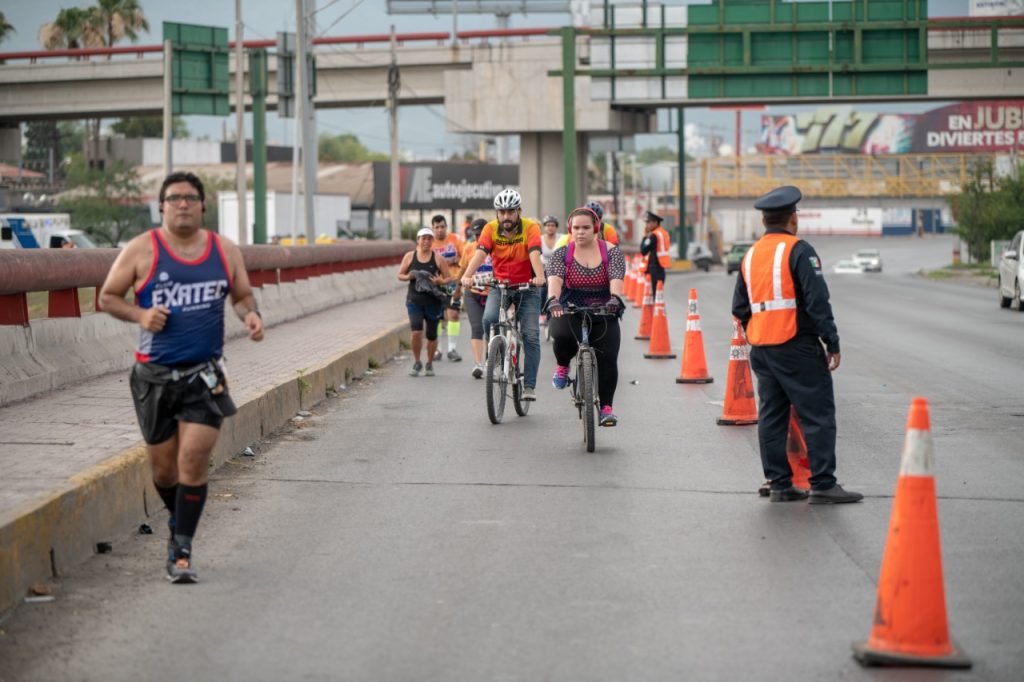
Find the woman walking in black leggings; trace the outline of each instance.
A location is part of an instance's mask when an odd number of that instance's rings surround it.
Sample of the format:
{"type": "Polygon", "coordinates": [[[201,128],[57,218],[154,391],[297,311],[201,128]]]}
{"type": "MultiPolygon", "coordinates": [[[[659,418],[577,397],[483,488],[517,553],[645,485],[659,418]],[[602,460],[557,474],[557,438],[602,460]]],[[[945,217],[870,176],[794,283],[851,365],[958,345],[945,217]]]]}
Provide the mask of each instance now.
{"type": "Polygon", "coordinates": [[[577,353],[582,321],[576,316],[564,316],[564,306],[606,306],[610,312],[617,312],[618,316],[597,316],[592,319],[589,341],[595,351],[598,375],[598,391],[601,407],[600,425],[609,427],[618,424],[612,408],[618,378],[617,359],[620,343],[619,319],[625,307],[621,298],[625,268],[624,258],[618,247],[596,238],[597,215],[588,208],[578,208],[570,213],[566,223],[574,241],[554,251],[547,265],[549,325],[557,366],[551,382],[557,390],[567,386],[570,363],[577,353]]]}

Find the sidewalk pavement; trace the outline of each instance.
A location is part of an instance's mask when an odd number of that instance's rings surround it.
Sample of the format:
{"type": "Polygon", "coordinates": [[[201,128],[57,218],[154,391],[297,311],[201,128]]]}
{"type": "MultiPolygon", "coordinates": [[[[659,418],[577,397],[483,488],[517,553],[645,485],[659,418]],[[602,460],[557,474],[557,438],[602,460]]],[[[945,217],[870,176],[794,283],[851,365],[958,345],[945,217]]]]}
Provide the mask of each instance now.
{"type": "MultiPolygon", "coordinates": [[[[0,409],[0,577],[0,613],[21,601],[30,585],[59,575],[97,551],[97,545],[136,527],[160,507],[151,479],[124,371],[110,374],[0,409]]],[[[231,392],[240,412],[226,422],[214,454],[214,464],[221,463],[280,426],[298,410],[322,400],[327,390],[363,372],[372,360],[383,361],[398,352],[408,329],[403,289],[342,305],[268,329],[264,340],[258,344],[243,338],[229,342],[225,349],[231,392]]]]}

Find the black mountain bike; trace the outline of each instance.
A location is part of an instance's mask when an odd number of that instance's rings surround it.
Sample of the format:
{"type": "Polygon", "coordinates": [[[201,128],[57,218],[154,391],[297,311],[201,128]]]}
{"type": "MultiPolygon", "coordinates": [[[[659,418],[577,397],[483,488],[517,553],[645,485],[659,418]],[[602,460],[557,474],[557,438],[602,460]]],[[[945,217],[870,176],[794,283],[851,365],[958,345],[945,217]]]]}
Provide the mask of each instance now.
{"type": "Polygon", "coordinates": [[[495,281],[490,285],[500,292],[499,317],[497,324],[492,327],[488,348],[485,372],[485,385],[488,416],[492,424],[498,424],[502,421],[508,390],[510,386],[515,410],[519,416],[526,416],[529,410],[530,402],[522,399],[525,390],[523,367],[525,350],[520,328],[518,308],[513,312],[509,310],[514,306],[511,294],[530,288],[530,283],[514,285],[506,281],[495,281]]]}
{"type": "Polygon", "coordinates": [[[575,359],[575,374],[569,377],[570,394],[583,425],[583,436],[587,452],[594,452],[596,445],[596,427],[600,412],[599,396],[597,388],[598,374],[595,351],[590,345],[589,338],[592,318],[600,316],[617,316],[617,313],[609,311],[606,306],[575,306],[570,304],[564,307],[564,315],[575,315],[581,318],[581,334],[578,340],[579,347],[575,359]]]}

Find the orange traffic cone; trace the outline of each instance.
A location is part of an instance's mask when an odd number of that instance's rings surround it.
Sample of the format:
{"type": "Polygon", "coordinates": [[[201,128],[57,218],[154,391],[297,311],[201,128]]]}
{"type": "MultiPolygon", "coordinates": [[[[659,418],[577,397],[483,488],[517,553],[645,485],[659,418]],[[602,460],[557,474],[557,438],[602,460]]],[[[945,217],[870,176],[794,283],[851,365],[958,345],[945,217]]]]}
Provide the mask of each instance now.
{"type": "Polygon", "coordinates": [[[787,439],[787,456],[792,473],[792,485],[802,489],[810,489],[810,469],[806,442],[803,435],[795,407],[791,406],[790,415],[790,421],[787,439]]]}
{"type": "Polygon", "coordinates": [[[725,397],[722,416],[715,421],[720,425],[748,425],[757,423],[757,411],[749,361],[749,350],[741,323],[734,318],[734,333],[731,343],[725,397]]]}
{"type": "Polygon", "coordinates": [[[637,276],[637,286],[634,293],[633,304],[635,308],[640,308],[643,304],[643,300],[646,285],[649,280],[644,270],[643,261],[638,253],[634,259],[637,276]]]}
{"type": "Polygon", "coordinates": [[[932,473],[933,449],[927,402],[924,398],[914,397],[910,408],[899,476],[895,493],[886,546],[882,561],[873,627],[867,642],[853,644],[854,656],[862,665],[912,665],[970,669],[972,661],[949,639],[941,561],[941,551],[934,477],[932,473]]]}
{"type": "Polygon", "coordinates": [[[653,317],[653,304],[650,280],[645,280],[643,303],[639,327],[637,334],[634,338],[637,340],[649,340],[650,336],[653,317]]]}
{"type": "Polygon", "coordinates": [[[663,283],[659,281],[657,289],[652,317],[649,348],[644,357],[648,359],[673,359],[677,357],[671,350],[671,345],[669,337],[668,325],[664,302],[663,283]]]}
{"type": "MultiPolygon", "coordinates": [[[[795,408],[791,405],[790,420],[787,438],[787,456],[792,474],[792,485],[799,488],[810,489],[810,470],[806,442],[803,435],[795,408]]],[[[770,493],[770,481],[765,481],[759,489],[758,492],[761,497],[768,497],[770,493]]]]}
{"type": "Polygon", "coordinates": [[[637,274],[635,264],[633,260],[626,260],[627,270],[624,284],[623,295],[623,299],[631,301],[635,296],[635,291],[637,283],[637,274]]]}
{"type": "Polygon", "coordinates": [[[712,383],[713,379],[708,373],[699,315],[696,290],[691,288],[689,294],[687,321],[680,375],[676,380],[677,383],[712,383]]]}

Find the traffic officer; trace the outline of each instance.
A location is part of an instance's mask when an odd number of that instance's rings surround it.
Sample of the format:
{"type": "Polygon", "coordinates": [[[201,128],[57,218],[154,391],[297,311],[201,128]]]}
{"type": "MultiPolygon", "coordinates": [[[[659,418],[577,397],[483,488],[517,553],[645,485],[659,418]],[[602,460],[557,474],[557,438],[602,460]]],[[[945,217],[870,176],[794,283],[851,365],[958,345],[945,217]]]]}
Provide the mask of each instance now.
{"type": "Polygon", "coordinates": [[[662,226],[663,217],[647,210],[645,217],[645,235],[640,245],[641,254],[646,257],[646,272],[651,282],[651,291],[656,293],[658,282],[664,283],[666,270],[671,266],[670,245],[670,240],[668,232],[662,226]]]}
{"type": "Polygon", "coordinates": [[[838,334],[820,261],[812,245],[798,238],[797,204],[802,197],[798,187],[782,186],[760,197],[753,206],[763,212],[764,236],[750,248],[743,259],[734,294],[732,312],[743,324],[751,347],[750,364],[758,380],[759,408],[758,431],[763,470],[769,483],[772,503],[808,499],[813,505],[861,501],[863,494],[845,490],[836,482],[836,428],[833,384],[830,372],[838,368],[841,360],[838,334]],[[806,442],[811,471],[810,492],[793,486],[786,449],[790,406],[796,409],[806,442]]]}

